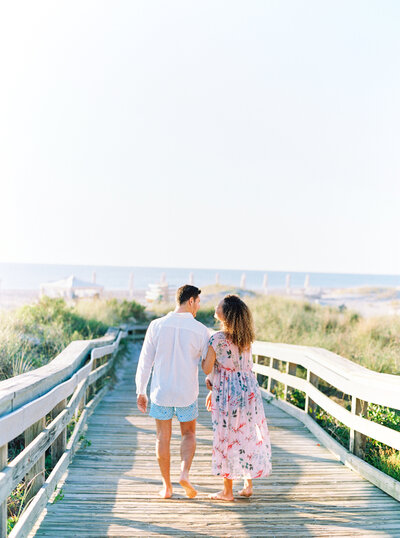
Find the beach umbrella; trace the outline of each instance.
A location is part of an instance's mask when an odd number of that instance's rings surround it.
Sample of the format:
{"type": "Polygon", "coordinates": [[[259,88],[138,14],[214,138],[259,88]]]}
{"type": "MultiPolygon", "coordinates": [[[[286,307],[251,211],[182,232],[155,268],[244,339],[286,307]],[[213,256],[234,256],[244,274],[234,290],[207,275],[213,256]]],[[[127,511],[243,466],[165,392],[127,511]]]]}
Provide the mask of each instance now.
{"type": "Polygon", "coordinates": [[[50,297],[63,297],[67,299],[82,297],[93,297],[98,296],[103,292],[104,287],[98,284],[81,280],[74,275],[70,275],[70,276],[60,280],[40,284],[41,295],[46,295],[50,297]]]}

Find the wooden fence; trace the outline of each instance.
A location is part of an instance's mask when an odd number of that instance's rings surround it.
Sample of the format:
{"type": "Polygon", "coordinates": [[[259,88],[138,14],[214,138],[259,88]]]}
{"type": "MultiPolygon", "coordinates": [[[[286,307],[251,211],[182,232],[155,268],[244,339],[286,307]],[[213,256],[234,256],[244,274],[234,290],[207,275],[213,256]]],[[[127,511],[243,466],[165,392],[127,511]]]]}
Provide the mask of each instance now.
{"type": "Polygon", "coordinates": [[[369,403],[376,404],[396,410],[400,410],[400,377],[371,371],[349,360],[323,349],[301,346],[255,342],[253,348],[254,372],[267,378],[263,380],[267,387],[262,391],[265,398],[305,424],[310,431],[344,463],[400,502],[400,482],[377,469],[363,460],[365,453],[366,442],[368,438],[376,440],[396,450],[400,450],[400,432],[368,419],[367,410],[369,403]],[[323,429],[315,421],[317,406],[349,428],[350,437],[348,450],[340,444],[323,429]],[[302,392],[305,399],[304,410],[289,402],[293,388],[302,392]],[[331,398],[335,394],[340,394],[340,398],[331,398]]]}
{"type": "Polygon", "coordinates": [[[104,337],[89,341],[74,341],[59,355],[47,365],[30,372],[0,382],[0,537],[5,538],[7,534],[7,499],[23,479],[28,490],[27,506],[9,535],[10,538],[27,536],[33,525],[55,490],[71,459],[82,436],[82,430],[88,417],[109,388],[110,375],[115,364],[115,357],[122,339],[130,332],[133,338],[142,338],[146,326],[136,326],[117,329],[110,329],[104,337]],[[8,444],[21,436],[24,448],[15,458],[8,462],[8,444]],[[51,456],[51,471],[46,480],[45,476],[45,460],[46,450],[51,456]],[[67,428],[72,432],[67,443],[67,428]]]}

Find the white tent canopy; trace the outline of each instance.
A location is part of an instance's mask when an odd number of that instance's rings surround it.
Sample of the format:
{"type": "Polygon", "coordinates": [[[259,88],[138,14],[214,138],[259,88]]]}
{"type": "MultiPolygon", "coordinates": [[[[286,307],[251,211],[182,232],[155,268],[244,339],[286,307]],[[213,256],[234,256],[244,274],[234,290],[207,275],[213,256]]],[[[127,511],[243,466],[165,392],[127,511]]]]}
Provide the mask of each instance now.
{"type": "Polygon", "coordinates": [[[44,283],[40,284],[40,291],[42,296],[45,295],[51,297],[61,297],[69,299],[84,297],[90,297],[99,296],[103,291],[104,287],[98,284],[81,280],[71,274],[69,277],[56,281],[44,283]]]}

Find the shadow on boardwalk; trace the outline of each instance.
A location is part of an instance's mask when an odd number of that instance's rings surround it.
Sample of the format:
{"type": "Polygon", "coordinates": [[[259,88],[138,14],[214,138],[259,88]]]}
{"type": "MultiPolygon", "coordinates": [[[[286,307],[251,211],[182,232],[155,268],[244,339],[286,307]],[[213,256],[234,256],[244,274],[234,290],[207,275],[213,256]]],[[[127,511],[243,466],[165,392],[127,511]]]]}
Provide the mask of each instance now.
{"type": "Polygon", "coordinates": [[[400,512],[398,503],[336,461],[311,435],[302,424],[271,405],[266,404],[266,413],[271,433],[273,453],[273,473],[268,479],[255,481],[255,495],[250,499],[239,499],[232,503],[216,503],[209,500],[207,494],[221,489],[221,479],[211,475],[212,430],[210,416],[204,408],[205,389],[201,375],[200,414],[197,435],[197,452],[193,463],[191,476],[200,493],[195,500],[186,499],[177,481],[179,473],[179,427],[174,421],[171,451],[171,465],[175,496],[169,500],[159,499],[160,480],[157,463],[154,455],[155,429],[153,419],[138,412],[135,403],[134,373],[140,347],[133,345],[130,359],[126,364],[119,382],[100,404],[91,418],[86,436],[91,445],[77,453],[70,467],[68,477],[63,489],[65,499],[49,507],[43,520],[36,529],[36,536],[68,537],[75,536],[299,536],[350,536],[355,535],[400,536],[400,512]]]}

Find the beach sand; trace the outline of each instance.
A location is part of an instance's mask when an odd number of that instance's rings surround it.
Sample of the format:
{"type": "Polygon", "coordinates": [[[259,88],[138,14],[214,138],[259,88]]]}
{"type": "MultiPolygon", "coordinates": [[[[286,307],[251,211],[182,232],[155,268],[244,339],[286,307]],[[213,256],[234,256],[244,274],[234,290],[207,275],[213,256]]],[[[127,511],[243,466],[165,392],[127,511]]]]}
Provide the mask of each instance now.
{"type": "Polygon", "coordinates": [[[356,289],[339,289],[325,290],[321,295],[320,299],[317,299],[321,305],[329,305],[339,307],[343,305],[348,309],[358,312],[364,317],[372,317],[396,315],[400,315],[400,290],[393,288],[360,288],[356,289]]]}
{"type": "MultiPolygon", "coordinates": [[[[365,317],[400,315],[400,290],[396,288],[374,288],[341,289],[311,289],[306,293],[301,289],[292,288],[288,294],[285,289],[268,289],[268,295],[275,295],[302,300],[306,300],[312,303],[331,306],[355,311],[365,317]]],[[[39,290],[11,290],[1,289],[0,294],[0,310],[12,310],[21,306],[38,302],[39,298],[39,290]]],[[[115,298],[119,300],[131,299],[128,290],[104,290],[103,298],[115,298]]],[[[227,293],[222,290],[218,293],[212,294],[203,293],[202,297],[203,303],[209,300],[216,302],[220,294],[227,293]]],[[[145,305],[145,290],[134,290],[133,299],[145,305]]],[[[242,295],[256,295],[250,290],[240,290],[242,295]]]]}
{"type": "MultiPolygon", "coordinates": [[[[39,290],[8,290],[2,289],[0,292],[0,310],[12,310],[28,304],[33,304],[39,302],[40,294],[39,290]]],[[[126,299],[127,300],[135,300],[145,305],[145,290],[135,290],[132,298],[131,298],[128,290],[105,290],[102,297],[106,299],[113,298],[120,300],[126,299]]]]}

